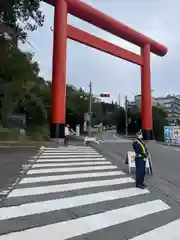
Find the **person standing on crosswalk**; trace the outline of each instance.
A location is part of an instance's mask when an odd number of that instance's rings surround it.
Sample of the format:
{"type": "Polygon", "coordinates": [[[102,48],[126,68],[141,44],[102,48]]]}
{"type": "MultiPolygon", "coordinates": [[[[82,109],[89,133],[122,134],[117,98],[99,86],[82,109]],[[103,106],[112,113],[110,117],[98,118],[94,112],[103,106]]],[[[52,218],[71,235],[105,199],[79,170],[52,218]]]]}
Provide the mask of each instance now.
{"type": "Polygon", "coordinates": [[[148,156],[148,152],[144,142],[143,141],[143,136],[141,130],[138,134],[137,132],[137,136],[133,143],[133,148],[135,152],[136,156],[135,157],[136,175],[136,187],[143,189],[147,186],[144,183],[145,174],[146,164],[146,160],[148,156]]]}
{"type": "Polygon", "coordinates": [[[65,127],[64,141],[64,145],[67,146],[68,146],[68,140],[70,133],[69,126],[68,123],[65,127]]]}

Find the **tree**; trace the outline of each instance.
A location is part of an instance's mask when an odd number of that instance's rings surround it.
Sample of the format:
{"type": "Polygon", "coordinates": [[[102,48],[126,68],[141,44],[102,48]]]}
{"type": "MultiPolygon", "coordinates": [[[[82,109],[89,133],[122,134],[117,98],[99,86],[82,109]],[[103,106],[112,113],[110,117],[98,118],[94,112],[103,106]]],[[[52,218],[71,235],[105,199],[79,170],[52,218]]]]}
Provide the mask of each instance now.
{"type": "Polygon", "coordinates": [[[169,125],[167,119],[167,114],[164,109],[160,107],[156,107],[154,106],[152,110],[153,110],[153,128],[155,139],[158,141],[164,141],[164,126],[168,126],[169,125]]]}
{"type": "Polygon", "coordinates": [[[116,129],[117,133],[125,133],[125,112],[124,108],[120,107],[117,113],[117,120],[116,129]]]}
{"type": "MultiPolygon", "coordinates": [[[[166,111],[165,113],[164,109],[159,106],[158,107],[154,106],[153,106],[152,110],[153,116],[153,130],[155,138],[158,141],[163,141],[164,139],[164,126],[166,126],[168,125],[167,116],[166,111]]],[[[142,123],[141,118],[141,114],[137,107],[132,107],[128,109],[128,133],[133,135],[137,133],[142,127],[141,128],[142,123]]],[[[117,119],[117,132],[120,133],[124,133],[125,131],[125,111],[122,107],[119,111],[117,119]]]]}
{"type": "Polygon", "coordinates": [[[37,62],[33,61],[33,56],[32,54],[20,51],[17,47],[12,45],[10,41],[5,40],[1,38],[0,41],[0,82],[1,86],[0,91],[0,119],[3,126],[7,126],[7,118],[13,114],[26,114],[27,117],[26,128],[29,134],[35,134],[37,131],[37,137],[40,130],[41,132],[43,128],[46,129],[46,136],[48,133],[48,129],[47,125],[50,119],[51,97],[51,84],[47,83],[44,79],[39,76],[39,67],[37,62]]]}
{"type": "Polygon", "coordinates": [[[3,51],[3,57],[0,57],[0,82],[1,86],[0,91],[1,101],[0,99],[1,105],[1,116],[2,120],[7,117],[7,114],[12,113],[16,107],[17,108],[20,101],[23,102],[27,99],[30,99],[30,93],[31,91],[37,83],[37,76],[39,73],[38,63],[32,61],[32,55],[28,53],[24,53],[15,47],[12,48],[10,42],[4,41],[3,45],[3,49],[1,49],[1,54],[3,51]]]}
{"type": "Polygon", "coordinates": [[[40,0],[1,0],[0,3],[0,19],[9,26],[13,28],[17,37],[23,41],[26,39],[28,30],[29,31],[34,31],[39,27],[43,25],[44,21],[44,17],[43,13],[39,10],[40,4],[40,0]]]}
{"type": "MultiPolygon", "coordinates": [[[[10,40],[6,40],[2,38],[0,40],[0,82],[1,86],[0,91],[0,119],[3,126],[8,128],[7,119],[14,114],[26,114],[27,119],[26,128],[28,134],[40,133],[42,129],[46,129],[46,135],[48,135],[48,127],[51,117],[51,82],[46,81],[41,77],[39,75],[39,67],[37,62],[33,61],[33,55],[27,52],[20,51],[17,47],[12,45],[10,40]]],[[[78,89],[72,85],[67,85],[66,94],[66,121],[71,121],[73,125],[79,124],[83,125],[84,119],[84,113],[89,112],[89,93],[84,92],[82,88],[78,89]]],[[[99,124],[103,119],[102,106],[100,101],[96,97],[92,96],[92,122],[95,124],[99,124]]],[[[106,112],[112,112],[109,116],[108,120],[111,125],[114,120],[114,113],[116,109],[115,105],[113,104],[105,104],[106,112]]]]}

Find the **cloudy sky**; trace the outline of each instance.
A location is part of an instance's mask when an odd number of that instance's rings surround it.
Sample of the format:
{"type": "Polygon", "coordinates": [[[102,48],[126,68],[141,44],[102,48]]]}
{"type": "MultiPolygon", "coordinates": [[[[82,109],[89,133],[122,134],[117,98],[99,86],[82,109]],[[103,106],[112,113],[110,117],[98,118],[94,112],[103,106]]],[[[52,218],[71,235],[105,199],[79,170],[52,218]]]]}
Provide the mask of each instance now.
{"type": "MultiPolygon", "coordinates": [[[[160,42],[168,47],[168,54],[162,58],[157,56],[151,55],[151,72],[153,96],[163,96],[170,93],[180,94],[180,29],[179,25],[180,21],[180,0],[90,0],[86,0],[87,3],[120,21],[160,42]]],[[[67,83],[72,84],[78,87],[83,87],[87,90],[90,79],[93,85],[93,91],[97,94],[103,92],[107,92],[111,94],[113,99],[117,100],[120,93],[122,103],[126,93],[129,99],[133,101],[133,96],[140,93],[140,70],[138,66],[82,45],[78,43],[68,40],[67,59],[67,83]]],[[[53,20],[54,8],[42,2],[41,8],[46,17],[44,26],[36,32],[30,33],[28,39],[34,47],[34,49],[28,45],[20,45],[22,50],[27,51],[36,52],[35,59],[39,62],[41,71],[39,74],[48,80],[52,80],[52,56],[53,34],[50,30],[50,26],[53,26],[53,20]]],[[[127,49],[139,53],[139,48],[122,40],[72,16],[68,16],[68,22],[75,26],[127,49]]]]}

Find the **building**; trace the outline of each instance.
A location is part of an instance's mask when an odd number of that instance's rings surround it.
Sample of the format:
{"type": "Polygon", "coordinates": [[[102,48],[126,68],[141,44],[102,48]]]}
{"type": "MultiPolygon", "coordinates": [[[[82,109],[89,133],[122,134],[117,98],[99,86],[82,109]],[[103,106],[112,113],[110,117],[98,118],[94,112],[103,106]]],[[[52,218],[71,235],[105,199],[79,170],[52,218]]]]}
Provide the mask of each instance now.
{"type": "MultiPolygon", "coordinates": [[[[140,111],[141,107],[141,95],[136,95],[134,99],[134,101],[130,102],[128,102],[128,106],[131,107],[135,107],[136,106],[140,111]]],[[[157,99],[152,97],[152,106],[158,106],[158,102],[157,99]]]]}
{"type": "MultiPolygon", "coordinates": [[[[141,108],[141,95],[136,95],[135,98],[135,104],[140,110],[141,108]]],[[[152,106],[157,106],[158,104],[158,102],[156,98],[152,97],[152,106]]]]}
{"type": "Polygon", "coordinates": [[[156,98],[159,104],[166,110],[168,117],[168,121],[171,122],[175,122],[176,120],[180,120],[180,97],[175,95],[168,95],[165,97],[160,97],[156,98]]]}
{"type": "MultiPolygon", "coordinates": [[[[167,113],[167,118],[170,123],[175,123],[178,119],[180,122],[180,96],[172,95],[168,95],[165,97],[158,97],[156,98],[152,97],[152,106],[158,106],[164,108],[164,109],[167,113]]],[[[128,106],[130,107],[134,107],[135,105],[140,111],[141,107],[141,95],[136,95],[134,101],[132,102],[128,102],[128,106]]]]}

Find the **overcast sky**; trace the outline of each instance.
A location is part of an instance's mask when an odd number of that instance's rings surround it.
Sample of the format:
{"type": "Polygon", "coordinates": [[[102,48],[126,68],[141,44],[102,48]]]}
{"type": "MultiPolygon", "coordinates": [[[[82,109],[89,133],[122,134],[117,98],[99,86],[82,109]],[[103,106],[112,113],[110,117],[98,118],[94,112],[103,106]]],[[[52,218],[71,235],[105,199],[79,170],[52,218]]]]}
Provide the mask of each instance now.
{"type": "MultiPolygon", "coordinates": [[[[151,55],[151,72],[153,96],[163,96],[169,93],[180,94],[180,82],[179,78],[180,74],[180,13],[180,0],[90,0],[86,0],[87,3],[120,21],[137,30],[160,42],[168,47],[168,54],[162,58],[157,56],[151,55]]],[[[72,41],[68,39],[67,60],[67,83],[73,84],[77,87],[83,87],[87,90],[90,79],[93,85],[93,91],[97,94],[103,92],[107,92],[111,94],[113,99],[117,100],[119,92],[121,95],[121,100],[123,103],[125,94],[127,94],[129,99],[133,101],[133,96],[140,93],[140,68],[135,65],[72,41]]],[[[35,59],[39,62],[41,71],[39,74],[48,80],[52,80],[52,56],[53,34],[50,30],[50,26],[53,26],[53,20],[54,8],[42,2],[41,8],[46,17],[44,26],[36,32],[30,33],[28,39],[36,50],[27,45],[20,45],[21,49],[27,51],[36,52],[35,59]]],[[[121,46],[134,52],[139,53],[139,48],[124,41],[72,16],[68,16],[68,22],[73,25],[121,46]]]]}

